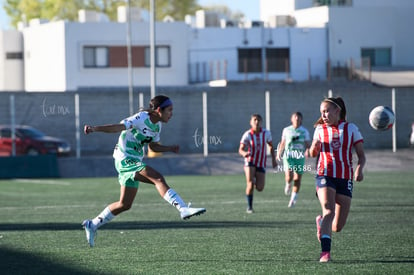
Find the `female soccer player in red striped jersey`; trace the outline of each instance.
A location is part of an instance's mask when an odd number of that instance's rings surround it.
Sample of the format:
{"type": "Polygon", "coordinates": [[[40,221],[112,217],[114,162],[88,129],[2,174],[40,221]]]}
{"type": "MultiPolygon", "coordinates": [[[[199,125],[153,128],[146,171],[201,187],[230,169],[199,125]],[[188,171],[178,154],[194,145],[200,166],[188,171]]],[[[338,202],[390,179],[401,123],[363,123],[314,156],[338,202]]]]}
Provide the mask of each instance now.
{"type": "Polygon", "coordinates": [[[246,195],[248,207],[246,213],[253,213],[253,197],[254,187],[259,192],[263,190],[265,185],[265,171],[267,158],[266,145],[270,147],[273,168],[277,166],[272,140],[271,132],[269,130],[262,128],[262,117],[258,114],[254,114],[251,116],[250,123],[251,129],[247,130],[243,135],[240,142],[239,151],[240,155],[245,158],[245,163],[244,168],[246,179],[246,195]]]}
{"type": "Polygon", "coordinates": [[[363,147],[363,138],[355,124],[346,121],[346,109],[344,101],[340,97],[324,99],[320,106],[321,118],[316,122],[314,135],[312,144],[309,150],[311,157],[319,157],[316,180],[316,187],[317,193],[322,209],[322,214],[316,217],[317,234],[318,238],[321,243],[322,252],[320,255],[320,262],[326,262],[330,261],[331,239],[332,231],[336,232],[340,232],[345,225],[350,208],[352,196],[353,180],[358,181],[363,181],[363,168],[365,164],[365,155],[363,147]],[[352,160],[352,148],[354,148],[358,158],[358,162],[355,171],[353,171],[352,160]]]}

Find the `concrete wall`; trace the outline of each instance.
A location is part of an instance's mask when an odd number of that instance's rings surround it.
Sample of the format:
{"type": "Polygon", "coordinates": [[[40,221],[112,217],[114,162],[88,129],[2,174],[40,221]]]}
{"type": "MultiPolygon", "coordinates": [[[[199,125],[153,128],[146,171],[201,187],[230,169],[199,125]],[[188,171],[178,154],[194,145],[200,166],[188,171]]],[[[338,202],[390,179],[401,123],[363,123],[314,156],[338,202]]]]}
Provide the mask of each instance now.
{"type": "MultiPolygon", "coordinates": [[[[265,116],[265,91],[270,91],[270,102],[271,110],[270,127],[274,138],[278,143],[283,127],[289,125],[291,113],[298,110],[304,114],[304,125],[313,134],[313,124],[319,116],[319,106],[322,99],[327,96],[330,88],[335,96],[341,95],[347,104],[348,120],[356,123],[365,137],[365,148],[392,148],[392,131],[380,132],[372,130],[368,123],[368,116],[371,109],[378,105],[391,105],[391,89],[381,88],[365,82],[339,82],[284,83],[232,84],[225,88],[181,87],[158,89],[157,94],[163,93],[170,96],[174,103],[174,112],[172,120],[163,126],[161,140],[162,144],[180,144],[181,153],[190,153],[203,154],[202,137],[203,133],[202,112],[202,91],[208,91],[208,121],[209,151],[213,153],[236,153],[241,136],[249,127],[249,121],[251,113],[259,113],[265,116]]],[[[16,105],[16,122],[31,125],[51,135],[67,139],[74,149],[76,145],[74,93],[14,93],[16,105]]],[[[91,92],[80,93],[80,123],[94,125],[116,123],[128,115],[128,93],[111,91],[91,92]]],[[[414,115],[412,108],[414,104],[414,88],[398,88],[396,97],[397,101],[397,147],[407,147],[414,115]]],[[[116,134],[95,133],[87,136],[81,134],[81,155],[110,155],[118,137],[116,134]]],[[[0,124],[10,124],[9,93],[0,93],[0,124]]],[[[150,90],[142,88],[138,90],[144,94],[145,107],[148,105],[150,90]]],[[[138,106],[138,92],[134,93],[134,105],[138,106]]]]}

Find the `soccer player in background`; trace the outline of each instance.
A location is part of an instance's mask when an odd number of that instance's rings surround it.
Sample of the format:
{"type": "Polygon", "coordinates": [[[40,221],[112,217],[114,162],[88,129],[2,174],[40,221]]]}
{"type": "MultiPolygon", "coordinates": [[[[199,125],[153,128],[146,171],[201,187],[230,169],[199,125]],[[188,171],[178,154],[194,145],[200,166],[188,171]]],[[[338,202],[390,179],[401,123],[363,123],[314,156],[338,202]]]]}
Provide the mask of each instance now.
{"type": "Polygon", "coordinates": [[[286,196],[290,195],[290,199],[288,205],[289,208],[294,207],[297,201],[299,190],[300,190],[302,175],[307,170],[305,166],[305,157],[307,156],[310,145],[310,138],[308,130],[302,125],[303,115],[299,112],[294,112],[291,116],[291,125],[283,129],[281,140],[277,149],[276,159],[280,162],[283,158],[283,169],[285,173],[285,187],[284,191],[286,196]],[[293,180],[293,189],[291,184],[293,180]]]}
{"type": "Polygon", "coordinates": [[[320,110],[321,116],[315,124],[315,130],[312,144],[309,151],[311,157],[319,156],[316,180],[316,186],[317,194],[322,210],[322,215],[316,216],[317,237],[321,244],[320,262],[327,262],[331,260],[331,241],[332,231],[336,232],[340,232],[345,225],[350,210],[353,187],[353,180],[358,181],[363,181],[363,170],[366,160],[363,145],[363,138],[356,125],[346,121],[346,109],[344,101],[339,97],[334,98],[327,98],[322,101],[320,105],[320,110]],[[357,155],[358,161],[354,172],[352,164],[352,151],[353,147],[357,155]]]}
{"type": "Polygon", "coordinates": [[[132,205],[138,190],[139,182],[148,183],[154,185],[161,197],[177,209],[180,213],[181,219],[187,219],[195,215],[199,215],[207,211],[205,208],[192,208],[186,205],[180,196],[171,188],[167,184],[163,176],[157,171],[143,162],[144,152],[144,147],[147,143],[150,149],[156,152],[170,152],[179,153],[179,145],[166,146],[159,144],[162,123],[166,123],[171,119],[173,112],[173,103],[167,96],[159,95],[150,100],[149,109],[140,111],[132,116],[124,119],[118,124],[113,124],[97,126],[84,125],[84,131],[86,135],[94,132],[115,133],[120,133],[119,139],[114,150],[113,155],[120,185],[120,200],[110,204],[97,216],[93,220],[86,219],[82,224],[86,232],[86,237],[90,247],[94,246],[97,229],[110,221],[119,214],[130,209],[132,205]]]}
{"type": "Polygon", "coordinates": [[[247,213],[253,213],[253,198],[254,188],[258,191],[263,191],[265,184],[265,172],[267,157],[267,146],[269,146],[272,158],[273,169],[277,165],[272,140],[272,136],[269,130],[262,128],[262,117],[258,114],[252,114],[250,121],[251,128],[244,133],[241,139],[238,153],[244,158],[244,169],[246,180],[246,185],[247,213]]]}

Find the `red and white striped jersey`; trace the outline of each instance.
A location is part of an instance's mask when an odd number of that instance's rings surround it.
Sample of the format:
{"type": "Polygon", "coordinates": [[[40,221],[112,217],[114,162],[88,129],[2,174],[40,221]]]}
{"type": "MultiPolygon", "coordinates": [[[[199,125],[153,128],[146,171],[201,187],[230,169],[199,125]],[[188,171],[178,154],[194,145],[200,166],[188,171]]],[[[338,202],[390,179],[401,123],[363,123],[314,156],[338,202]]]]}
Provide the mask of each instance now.
{"type": "Polygon", "coordinates": [[[363,142],[363,138],[359,130],[355,124],[346,122],[340,122],[338,126],[329,126],[324,124],[316,127],[313,138],[321,142],[321,148],[318,163],[317,174],[320,175],[344,179],[353,179],[352,154],[352,148],[356,143],[363,142]]]}
{"type": "Polygon", "coordinates": [[[262,168],[266,167],[267,154],[266,149],[268,143],[272,141],[271,131],[261,128],[260,132],[256,133],[251,129],[245,132],[242,137],[240,143],[245,145],[248,149],[249,155],[245,160],[245,164],[248,164],[250,161],[254,166],[262,168]]]}

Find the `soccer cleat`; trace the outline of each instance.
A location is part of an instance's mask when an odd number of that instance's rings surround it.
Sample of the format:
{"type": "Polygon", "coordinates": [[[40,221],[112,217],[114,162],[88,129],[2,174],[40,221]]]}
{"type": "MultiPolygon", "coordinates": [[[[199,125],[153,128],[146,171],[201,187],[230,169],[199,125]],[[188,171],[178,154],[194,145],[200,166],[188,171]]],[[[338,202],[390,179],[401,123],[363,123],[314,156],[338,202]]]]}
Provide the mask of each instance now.
{"type": "Polygon", "coordinates": [[[295,205],[297,201],[295,200],[290,200],[288,206],[290,208],[296,207],[295,206],[295,205]]]}
{"type": "Polygon", "coordinates": [[[323,219],[322,215],[318,215],[316,218],[316,224],[317,232],[317,236],[319,243],[321,240],[321,229],[322,217],[323,219]]]}
{"type": "Polygon", "coordinates": [[[291,184],[286,183],[285,187],[284,192],[286,196],[290,195],[291,191],[291,184]]]}
{"type": "Polygon", "coordinates": [[[254,213],[254,212],[253,208],[248,207],[246,211],[246,213],[250,214],[254,213]]]}
{"type": "Polygon", "coordinates": [[[90,220],[84,220],[82,223],[83,228],[84,228],[86,233],[86,237],[88,244],[92,247],[94,246],[94,242],[97,234],[96,230],[93,229],[92,225],[92,221],[90,220]]]}
{"type": "Polygon", "coordinates": [[[330,252],[321,252],[320,257],[319,263],[320,262],[327,262],[331,261],[330,252]]]}
{"type": "Polygon", "coordinates": [[[194,216],[200,215],[206,212],[206,209],[204,208],[198,208],[184,207],[180,209],[180,211],[181,219],[186,220],[184,219],[188,219],[194,216]]]}

